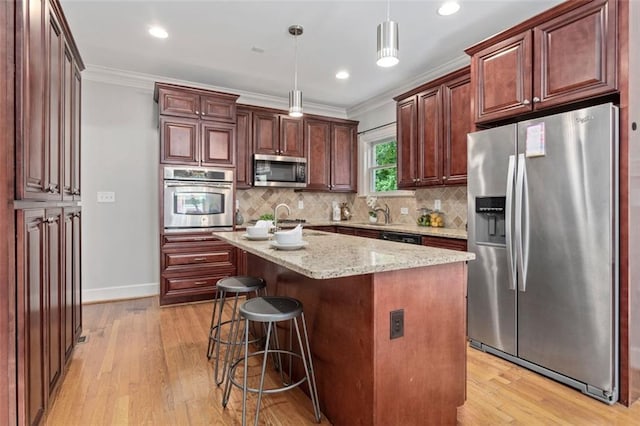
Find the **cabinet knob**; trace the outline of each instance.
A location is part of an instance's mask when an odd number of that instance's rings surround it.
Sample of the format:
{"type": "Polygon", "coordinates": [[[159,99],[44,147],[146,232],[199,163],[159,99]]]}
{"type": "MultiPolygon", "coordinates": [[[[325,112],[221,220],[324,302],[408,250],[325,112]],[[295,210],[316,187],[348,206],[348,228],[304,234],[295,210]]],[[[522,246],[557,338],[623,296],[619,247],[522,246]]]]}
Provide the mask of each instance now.
{"type": "Polygon", "coordinates": [[[523,105],[529,105],[530,103],[531,102],[527,99],[524,99],[522,102],[523,105]]]}
{"type": "Polygon", "coordinates": [[[201,115],[204,116],[207,114],[204,112],[203,111],[201,115]]]}
{"type": "Polygon", "coordinates": [[[533,103],[538,103],[540,102],[540,98],[539,97],[535,97],[532,99],[533,103]]]}
{"type": "Polygon", "coordinates": [[[196,115],[199,115],[200,113],[197,109],[195,112],[196,115]]]}

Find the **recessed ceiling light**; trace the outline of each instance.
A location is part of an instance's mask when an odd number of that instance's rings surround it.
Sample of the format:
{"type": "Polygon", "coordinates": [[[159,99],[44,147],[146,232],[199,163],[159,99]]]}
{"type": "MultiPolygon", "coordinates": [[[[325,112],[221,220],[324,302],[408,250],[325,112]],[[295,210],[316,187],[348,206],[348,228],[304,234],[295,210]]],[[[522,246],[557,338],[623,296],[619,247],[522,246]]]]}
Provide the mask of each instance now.
{"type": "Polygon", "coordinates": [[[447,16],[456,13],[460,8],[460,4],[456,1],[448,1],[444,3],[443,3],[437,11],[439,15],[443,16],[447,16]]]}
{"type": "Polygon", "coordinates": [[[163,39],[168,37],[168,32],[161,27],[157,26],[152,26],[148,31],[154,37],[163,39]]]}
{"type": "Polygon", "coordinates": [[[335,76],[338,79],[348,79],[349,77],[349,75],[348,71],[344,70],[340,70],[342,71],[337,72],[335,76]]]}

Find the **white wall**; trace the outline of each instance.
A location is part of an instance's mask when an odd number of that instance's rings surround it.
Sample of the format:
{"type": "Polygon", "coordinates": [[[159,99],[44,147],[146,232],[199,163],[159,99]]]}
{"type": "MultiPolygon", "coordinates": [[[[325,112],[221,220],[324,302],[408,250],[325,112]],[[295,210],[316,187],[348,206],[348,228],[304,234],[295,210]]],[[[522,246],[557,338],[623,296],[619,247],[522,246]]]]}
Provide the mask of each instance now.
{"type": "Polygon", "coordinates": [[[396,123],[396,103],[391,97],[389,100],[382,103],[378,106],[361,113],[357,113],[348,117],[350,119],[359,121],[358,128],[358,132],[362,132],[390,123],[396,123]]]}
{"type": "Polygon", "coordinates": [[[157,110],[151,89],[135,88],[84,79],[82,90],[82,130],[81,164],[83,222],[82,227],[82,264],[83,302],[147,296],[159,293],[158,185],[159,139],[157,125],[157,110]],[[115,191],[115,203],[97,203],[97,191],[115,191]]]}

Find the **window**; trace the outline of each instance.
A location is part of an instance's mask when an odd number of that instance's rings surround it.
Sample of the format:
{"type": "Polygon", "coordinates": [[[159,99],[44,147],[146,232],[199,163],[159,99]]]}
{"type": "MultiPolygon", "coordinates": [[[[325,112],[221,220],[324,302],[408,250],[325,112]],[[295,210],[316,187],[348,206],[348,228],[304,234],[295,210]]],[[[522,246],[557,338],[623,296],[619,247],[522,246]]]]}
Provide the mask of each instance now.
{"type": "Polygon", "coordinates": [[[370,192],[376,193],[381,192],[393,191],[397,190],[397,143],[394,139],[389,141],[371,143],[370,153],[371,157],[369,164],[370,192]]]}
{"type": "Polygon", "coordinates": [[[368,131],[360,135],[359,142],[359,151],[360,155],[359,170],[359,196],[373,195],[382,196],[403,196],[412,195],[414,191],[400,191],[397,187],[397,153],[396,130],[395,123],[374,130],[368,131]]]}

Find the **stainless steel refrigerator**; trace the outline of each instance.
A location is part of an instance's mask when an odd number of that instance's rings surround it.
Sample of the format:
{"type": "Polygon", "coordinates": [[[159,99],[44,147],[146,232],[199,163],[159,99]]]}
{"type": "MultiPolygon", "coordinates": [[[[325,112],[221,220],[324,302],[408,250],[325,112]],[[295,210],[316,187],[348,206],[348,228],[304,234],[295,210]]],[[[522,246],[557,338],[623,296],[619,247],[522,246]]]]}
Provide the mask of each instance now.
{"type": "Polygon", "coordinates": [[[606,403],[615,403],[618,395],[618,109],[609,103],[468,134],[468,250],[476,254],[476,259],[468,266],[468,334],[471,346],[504,358],[560,381],[606,403]]]}

